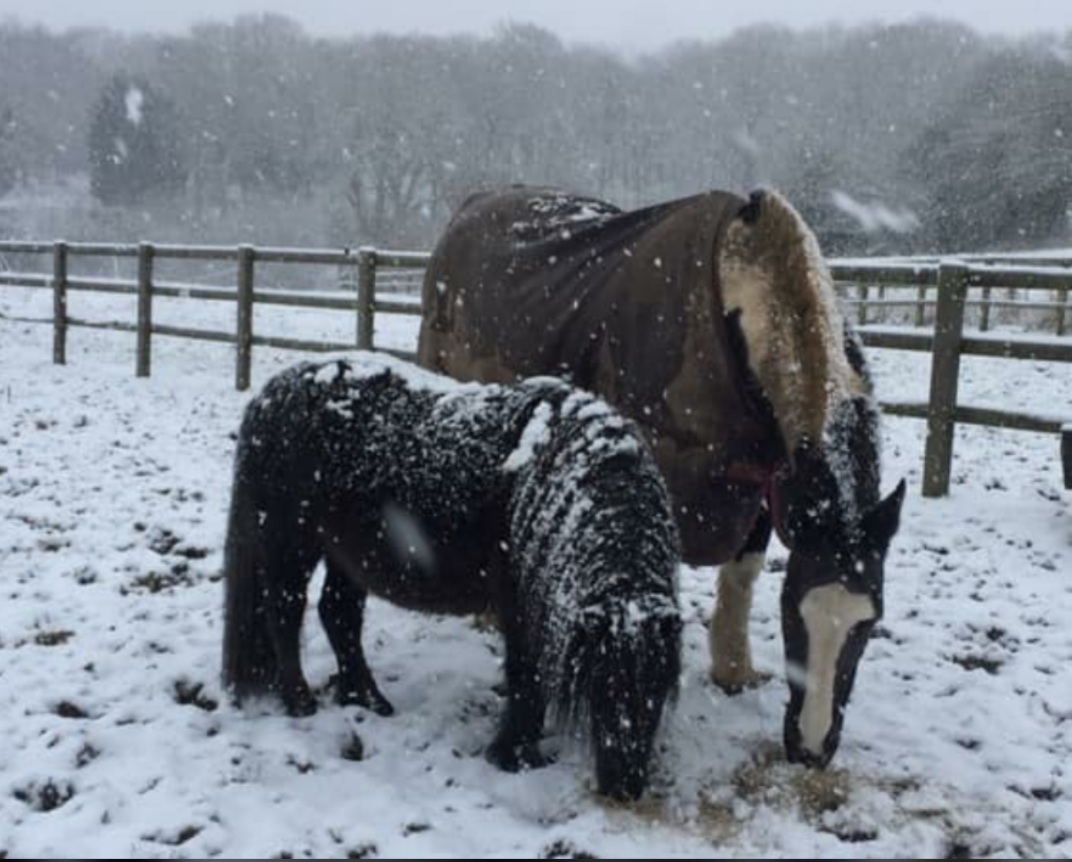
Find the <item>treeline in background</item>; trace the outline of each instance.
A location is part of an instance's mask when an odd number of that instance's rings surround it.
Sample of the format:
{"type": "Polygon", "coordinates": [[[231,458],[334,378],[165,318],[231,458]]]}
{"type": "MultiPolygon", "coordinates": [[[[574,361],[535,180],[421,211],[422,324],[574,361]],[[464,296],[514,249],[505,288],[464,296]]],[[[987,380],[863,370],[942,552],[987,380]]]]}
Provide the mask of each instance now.
{"type": "Polygon", "coordinates": [[[181,35],[126,35],[100,30],[49,31],[8,21],[0,26],[0,239],[100,239],[331,246],[430,247],[459,199],[478,186],[512,181],[561,185],[630,207],[717,187],[743,192],[761,184],[781,188],[815,226],[828,254],[921,253],[1069,246],[1069,212],[1072,195],[1072,32],[1015,40],[981,36],[965,26],[930,19],[906,25],[799,31],[759,25],[720,39],[699,39],[640,56],[562,41],[547,31],[525,24],[505,24],[491,38],[396,36],[314,38],[289,19],[268,15],[200,25],[181,35]]]}

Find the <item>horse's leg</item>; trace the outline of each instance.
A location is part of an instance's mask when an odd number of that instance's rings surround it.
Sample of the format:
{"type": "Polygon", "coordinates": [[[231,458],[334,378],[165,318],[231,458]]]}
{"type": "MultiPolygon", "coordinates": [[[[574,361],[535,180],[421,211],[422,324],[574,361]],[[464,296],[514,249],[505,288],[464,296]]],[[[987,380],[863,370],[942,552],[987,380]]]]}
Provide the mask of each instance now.
{"type": "Polygon", "coordinates": [[[305,611],[307,586],[317,559],[299,544],[282,546],[277,541],[268,544],[267,576],[265,582],[268,630],[277,657],[279,672],[278,684],[281,697],[289,714],[293,716],[313,715],[317,710],[317,703],[303,675],[300,656],[300,634],[305,611]]]}
{"type": "Polygon", "coordinates": [[[367,595],[367,591],[346,574],[345,570],[329,558],[326,564],[326,577],[318,608],[320,618],[337,659],[339,672],[336,682],[336,701],[343,705],[357,704],[383,716],[394,714],[394,708],[379,690],[368,665],[362,647],[363,618],[367,595]]]}
{"type": "Polygon", "coordinates": [[[755,671],[752,662],[748,628],[753,596],[753,584],[763,567],[772,530],[772,522],[768,509],[763,506],[744,545],[735,558],[721,567],[717,601],[709,629],[709,643],[712,659],[711,677],[713,682],[729,694],[735,694],[768,681],[771,675],[755,671]]]}
{"type": "Polygon", "coordinates": [[[540,685],[536,665],[525,644],[522,622],[514,612],[504,613],[500,608],[499,617],[506,641],[505,670],[506,674],[507,700],[495,737],[486,750],[485,755],[487,760],[504,771],[515,772],[525,769],[536,769],[552,761],[540,753],[538,743],[542,734],[546,707],[540,685]]]}

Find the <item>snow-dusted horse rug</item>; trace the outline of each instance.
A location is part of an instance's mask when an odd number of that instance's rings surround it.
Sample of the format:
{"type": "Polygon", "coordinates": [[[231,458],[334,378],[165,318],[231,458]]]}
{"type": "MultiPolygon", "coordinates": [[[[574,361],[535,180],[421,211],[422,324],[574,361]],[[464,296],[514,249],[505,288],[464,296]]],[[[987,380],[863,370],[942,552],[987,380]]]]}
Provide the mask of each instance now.
{"type": "Polygon", "coordinates": [[[667,481],[688,564],[721,566],[719,598],[710,626],[714,682],[732,692],[761,680],[752,667],[747,628],[754,580],[762,567],[773,524],[790,553],[783,591],[782,614],[789,698],[784,741],[789,759],[823,767],[835,754],[859,659],[883,608],[884,558],[899,521],[905,484],[881,500],[877,414],[862,350],[839,310],[830,277],[813,233],[786,200],[775,192],[758,192],[748,200],[714,191],[633,211],[553,189],[515,186],[473,195],[458,209],[436,247],[425,277],[418,363],[461,380],[507,383],[519,377],[554,373],[604,398],[641,426],[667,481]]]}
{"type": "Polygon", "coordinates": [[[553,377],[505,385],[460,384],[397,361],[366,355],[353,360],[301,364],[274,377],[247,408],[240,430],[225,556],[224,684],[239,698],[277,692],[292,715],[313,714],[318,705],[302,673],[299,640],[309,578],[322,559],[327,569],[318,612],[337,659],[336,699],[387,714],[393,712],[368,667],[361,643],[364,603],[369,592],[405,608],[443,614],[495,613],[505,639],[506,705],[486,757],[504,770],[538,766],[545,713],[593,750],[598,790],[614,798],[637,798],[646,786],[654,737],[679,676],[681,623],[676,583],[680,544],[665,485],[642,434],[604,402],[553,377]]]}

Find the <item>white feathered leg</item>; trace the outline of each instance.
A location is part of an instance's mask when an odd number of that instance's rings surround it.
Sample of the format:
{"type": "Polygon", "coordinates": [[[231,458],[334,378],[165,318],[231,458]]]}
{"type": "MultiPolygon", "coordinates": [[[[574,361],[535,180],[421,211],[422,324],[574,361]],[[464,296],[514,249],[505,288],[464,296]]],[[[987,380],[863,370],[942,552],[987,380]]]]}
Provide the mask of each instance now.
{"type": "Polygon", "coordinates": [[[753,668],[748,628],[753,596],[754,581],[762,570],[766,556],[765,552],[749,552],[721,566],[717,601],[709,629],[709,643],[712,659],[711,677],[713,682],[728,693],[738,693],[744,689],[758,686],[770,678],[769,674],[759,673],[753,668]]]}

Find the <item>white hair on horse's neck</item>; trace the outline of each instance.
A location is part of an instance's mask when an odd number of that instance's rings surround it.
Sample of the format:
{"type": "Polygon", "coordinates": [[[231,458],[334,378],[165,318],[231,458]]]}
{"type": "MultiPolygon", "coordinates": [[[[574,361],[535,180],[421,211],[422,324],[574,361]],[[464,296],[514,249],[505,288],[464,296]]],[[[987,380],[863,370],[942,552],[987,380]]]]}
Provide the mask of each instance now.
{"type": "Polygon", "coordinates": [[[791,204],[776,191],[763,191],[757,203],[754,197],[748,218],[739,216],[730,223],[720,246],[718,266],[725,312],[741,310],[740,322],[749,353],[749,363],[771,404],[790,455],[806,438],[819,444],[835,405],[847,398],[866,391],[865,383],[852,369],[845,353],[843,322],[834,291],[833,281],[812,231],[791,204]]]}

